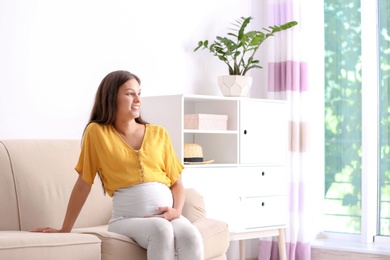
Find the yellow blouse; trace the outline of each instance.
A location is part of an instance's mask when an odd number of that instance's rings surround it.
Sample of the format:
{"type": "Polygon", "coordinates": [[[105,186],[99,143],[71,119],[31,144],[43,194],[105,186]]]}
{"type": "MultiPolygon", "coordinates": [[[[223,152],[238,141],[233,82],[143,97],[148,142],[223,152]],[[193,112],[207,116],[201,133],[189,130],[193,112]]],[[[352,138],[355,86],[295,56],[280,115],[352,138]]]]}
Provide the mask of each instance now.
{"type": "Polygon", "coordinates": [[[145,134],[141,148],[137,151],[131,148],[119,135],[112,125],[102,125],[95,123],[90,123],[87,127],[83,137],[82,147],[78,162],[75,169],[87,183],[92,184],[97,173],[99,173],[104,184],[105,190],[111,197],[117,189],[145,182],[159,182],[165,184],[169,187],[178,179],[184,167],[178,159],[175,153],[169,136],[165,128],[157,125],[146,124],[145,134]]]}

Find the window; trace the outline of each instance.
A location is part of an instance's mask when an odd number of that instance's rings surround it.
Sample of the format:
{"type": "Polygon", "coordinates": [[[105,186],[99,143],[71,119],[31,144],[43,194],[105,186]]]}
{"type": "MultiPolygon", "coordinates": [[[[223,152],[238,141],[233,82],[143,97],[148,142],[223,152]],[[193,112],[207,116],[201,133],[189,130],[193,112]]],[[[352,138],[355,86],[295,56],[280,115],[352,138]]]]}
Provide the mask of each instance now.
{"type": "Polygon", "coordinates": [[[345,1],[324,0],[325,26],[325,126],[325,158],[324,231],[358,235],[369,241],[374,236],[382,237],[390,235],[390,93],[390,15],[390,0],[378,0],[377,5],[373,2],[362,1],[358,0],[345,1]]]}

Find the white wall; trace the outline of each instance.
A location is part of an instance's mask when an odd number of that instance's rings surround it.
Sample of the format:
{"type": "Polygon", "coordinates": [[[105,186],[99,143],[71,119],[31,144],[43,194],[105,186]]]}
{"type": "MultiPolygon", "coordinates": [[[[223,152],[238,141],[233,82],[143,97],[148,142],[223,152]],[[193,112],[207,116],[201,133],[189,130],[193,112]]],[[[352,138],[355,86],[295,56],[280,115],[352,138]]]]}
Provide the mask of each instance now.
{"type": "Polygon", "coordinates": [[[225,34],[230,23],[241,16],[259,16],[257,0],[205,0],[189,1],[173,0],[169,1],[151,0],[147,1],[129,0],[69,0],[65,1],[49,0],[0,0],[0,139],[21,138],[80,138],[89,115],[95,92],[101,79],[109,72],[119,69],[129,70],[141,77],[143,95],[168,94],[176,94],[180,93],[221,95],[216,83],[216,77],[221,74],[225,74],[226,67],[206,51],[194,53],[198,40],[213,39],[216,35],[225,34]]]}

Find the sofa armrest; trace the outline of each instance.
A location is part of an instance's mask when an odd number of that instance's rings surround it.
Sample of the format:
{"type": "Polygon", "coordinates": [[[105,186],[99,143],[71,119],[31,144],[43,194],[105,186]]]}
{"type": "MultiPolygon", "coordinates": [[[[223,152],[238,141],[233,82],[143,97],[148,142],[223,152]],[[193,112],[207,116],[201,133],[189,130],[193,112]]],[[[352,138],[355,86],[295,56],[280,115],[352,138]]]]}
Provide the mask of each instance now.
{"type": "Polygon", "coordinates": [[[192,223],[206,216],[205,206],[203,197],[194,189],[192,188],[186,188],[185,191],[185,201],[182,212],[182,215],[191,221],[192,223]]]}
{"type": "Polygon", "coordinates": [[[202,237],[204,246],[205,259],[213,259],[219,256],[223,256],[226,260],[225,255],[229,247],[229,230],[227,224],[222,221],[217,220],[205,217],[207,218],[202,218],[194,222],[193,225],[197,227],[202,237]]]}

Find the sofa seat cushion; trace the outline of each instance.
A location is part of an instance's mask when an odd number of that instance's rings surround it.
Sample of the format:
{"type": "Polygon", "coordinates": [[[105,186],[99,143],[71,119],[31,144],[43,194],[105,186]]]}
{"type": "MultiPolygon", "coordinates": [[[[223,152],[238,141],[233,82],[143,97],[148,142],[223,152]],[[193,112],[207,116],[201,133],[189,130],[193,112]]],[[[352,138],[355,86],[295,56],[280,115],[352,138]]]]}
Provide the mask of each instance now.
{"type": "MultiPolygon", "coordinates": [[[[109,260],[113,259],[118,260],[122,260],[129,259],[130,254],[132,260],[146,260],[146,250],[140,247],[138,244],[128,237],[117,233],[107,231],[109,225],[95,227],[74,229],[73,232],[96,235],[102,242],[102,260],[109,260]]],[[[227,224],[218,220],[207,218],[201,218],[193,223],[200,231],[201,234],[204,241],[204,257],[206,260],[213,259],[225,259],[225,254],[229,246],[229,233],[227,224]]]]}
{"type": "Polygon", "coordinates": [[[213,219],[207,218],[202,218],[192,223],[200,230],[204,243],[204,259],[213,259],[217,257],[221,256],[225,257],[225,254],[228,249],[229,245],[229,232],[227,224],[224,222],[213,219]]]}
{"type": "Polygon", "coordinates": [[[23,231],[0,231],[0,259],[37,260],[45,259],[68,260],[95,260],[101,258],[101,241],[96,236],[83,234],[65,233],[35,233],[23,231]]]}
{"type": "Polygon", "coordinates": [[[146,250],[141,247],[134,241],[128,237],[123,235],[108,231],[108,225],[102,225],[102,226],[83,228],[74,229],[73,232],[88,234],[94,235],[100,239],[102,243],[101,249],[102,260],[113,260],[111,259],[120,260],[128,260],[130,255],[132,260],[147,260],[146,250]]]}

